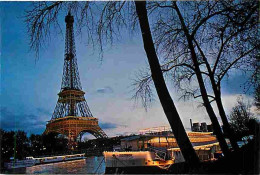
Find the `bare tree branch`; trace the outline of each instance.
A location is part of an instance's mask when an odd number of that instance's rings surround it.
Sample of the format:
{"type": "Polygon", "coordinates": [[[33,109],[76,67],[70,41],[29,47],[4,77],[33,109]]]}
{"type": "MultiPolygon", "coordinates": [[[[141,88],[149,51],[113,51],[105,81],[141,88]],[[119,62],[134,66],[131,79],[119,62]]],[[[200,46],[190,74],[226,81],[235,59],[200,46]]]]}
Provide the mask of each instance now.
{"type": "Polygon", "coordinates": [[[31,49],[35,50],[38,56],[39,50],[47,36],[50,34],[50,27],[53,23],[59,26],[57,21],[57,17],[63,4],[63,2],[41,2],[31,4],[33,5],[33,6],[32,10],[30,10],[26,11],[26,16],[25,16],[27,24],[28,24],[28,31],[30,38],[30,45],[31,49]]]}
{"type": "Polygon", "coordinates": [[[224,71],[223,69],[223,72],[219,75],[218,76],[219,78],[218,83],[221,81],[226,74],[228,70],[229,71],[232,67],[232,66],[238,62],[239,60],[253,51],[257,48],[258,48],[258,50],[260,45],[259,45],[255,47],[240,55],[240,56],[233,60],[234,61],[230,63],[224,71]]]}
{"type": "Polygon", "coordinates": [[[138,74],[137,77],[132,85],[134,88],[134,94],[131,98],[135,100],[136,103],[140,98],[143,107],[147,110],[147,109],[153,100],[153,93],[151,85],[153,81],[151,75],[146,72],[142,71],[143,72],[139,72],[139,76],[138,74]]]}

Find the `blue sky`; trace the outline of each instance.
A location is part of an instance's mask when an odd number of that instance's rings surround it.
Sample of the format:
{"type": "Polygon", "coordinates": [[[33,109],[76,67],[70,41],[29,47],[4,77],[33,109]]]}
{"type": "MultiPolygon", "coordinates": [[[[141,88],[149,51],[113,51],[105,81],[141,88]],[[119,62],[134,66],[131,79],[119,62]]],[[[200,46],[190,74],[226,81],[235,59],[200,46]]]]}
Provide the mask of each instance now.
{"type": "MultiPolygon", "coordinates": [[[[24,11],[28,6],[29,2],[0,2],[1,6],[0,16],[1,24],[0,32],[1,38],[1,112],[1,128],[9,130],[16,129],[22,129],[29,133],[35,133],[39,134],[43,132],[45,128],[46,121],[50,120],[58,98],[57,94],[60,90],[62,74],[64,49],[64,36],[52,34],[52,39],[40,52],[39,60],[36,58],[34,52],[30,51],[29,44],[29,39],[26,26],[24,22],[24,11]]],[[[83,89],[86,93],[85,97],[94,116],[98,118],[101,126],[109,136],[134,132],[140,129],[156,126],[169,125],[156,96],[155,101],[147,112],[140,106],[135,106],[131,99],[132,93],[132,81],[139,70],[147,67],[147,59],[143,47],[140,33],[130,36],[127,34],[123,34],[122,39],[114,43],[112,47],[106,49],[101,62],[98,51],[87,45],[87,43],[83,38],[76,36],[76,45],[77,55],[80,77],[83,89]]],[[[178,94],[171,88],[170,88],[185,127],[189,129],[189,118],[200,122],[205,121],[210,122],[204,109],[196,107],[199,104],[193,101],[185,102],[181,101],[177,102],[177,98],[178,94]]],[[[240,86],[245,78],[239,74],[235,74],[223,83],[223,102],[228,112],[234,106],[237,96],[244,92],[240,86]]],[[[60,23],[64,33],[65,25],[61,16],[62,21],[60,23]]],[[[245,97],[249,99],[253,98],[249,96],[245,97]]]]}

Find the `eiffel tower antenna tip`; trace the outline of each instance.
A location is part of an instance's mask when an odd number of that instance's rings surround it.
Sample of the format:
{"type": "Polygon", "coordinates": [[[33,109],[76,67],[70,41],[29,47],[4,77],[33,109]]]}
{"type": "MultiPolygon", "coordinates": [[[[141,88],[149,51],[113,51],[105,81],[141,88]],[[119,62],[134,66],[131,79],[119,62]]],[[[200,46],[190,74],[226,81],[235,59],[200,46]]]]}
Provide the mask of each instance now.
{"type": "Polygon", "coordinates": [[[69,10],[67,16],[65,18],[65,22],[68,23],[72,24],[74,21],[74,19],[72,15],[71,14],[71,10],[69,10]]]}

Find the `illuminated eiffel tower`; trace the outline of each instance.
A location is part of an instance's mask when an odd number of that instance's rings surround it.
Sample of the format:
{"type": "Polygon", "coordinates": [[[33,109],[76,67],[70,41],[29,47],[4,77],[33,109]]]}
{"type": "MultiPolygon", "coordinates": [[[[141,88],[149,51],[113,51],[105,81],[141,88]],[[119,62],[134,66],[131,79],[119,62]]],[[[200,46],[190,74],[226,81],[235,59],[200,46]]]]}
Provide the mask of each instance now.
{"type": "Polygon", "coordinates": [[[79,74],[77,63],[74,37],[73,26],[74,19],[69,12],[65,19],[66,25],[66,33],[65,54],[63,72],[62,82],[61,89],[58,95],[59,97],[54,112],[50,121],[48,121],[44,134],[47,134],[51,132],[55,132],[67,136],[68,140],[68,145],[70,149],[74,149],[76,145],[76,138],[81,134],[87,132],[92,134],[97,138],[106,138],[107,136],[101,128],[99,127],[97,118],[94,118],[88,106],[84,96],[85,93],[82,90],[79,74]]]}

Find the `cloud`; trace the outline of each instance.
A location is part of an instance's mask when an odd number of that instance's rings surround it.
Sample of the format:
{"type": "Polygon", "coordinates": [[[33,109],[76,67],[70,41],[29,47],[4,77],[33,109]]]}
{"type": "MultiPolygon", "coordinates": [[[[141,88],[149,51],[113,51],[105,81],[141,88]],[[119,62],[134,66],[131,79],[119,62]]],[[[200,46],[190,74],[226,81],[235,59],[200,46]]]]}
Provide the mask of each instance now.
{"type": "Polygon", "coordinates": [[[109,94],[114,92],[114,90],[109,86],[105,86],[107,87],[97,89],[96,92],[96,93],[103,94],[109,94]]]}
{"type": "MultiPolygon", "coordinates": [[[[92,104],[97,104],[91,106],[91,110],[95,116],[101,121],[116,124],[117,127],[109,130],[105,131],[107,135],[112,136],[121,135],[125,133],[137,133],[141,129],[159,126],[170,126],[159,100],[155,101],[150,108],[149,107],[147,112],[146,110],[140,106],[135,106],[133,101],[129,101],[125,96],[119,97],[113,97],[113,101],[111,98],[96,98],[92,100],[92,104]]],[[[201,105],[201,100],[197,100],[192,99],[188,101],[181,101],[176,100],[176,96],[173,96],[176,107],[182,121],[186,129],[190,129],[190,118],[194,122],[206,122],[207,124],[211,124],[211,121],[205,108],[206,107],[197,107],[201,105]]],[[[237,97],[241,94],[235,94],[231,95],[223,94],[222,99],[225,110],[227,115],[229,115],[231,110],[236,104],[237,97]]],[[[221,125],[222,124],[216,104],[212,102],[212,105],[219,121],[221,125]]],[[[252,99],[252,97],[248,96],[244,96],[245,101],[252,99]]]]}
{"type": "Polygon", "coordinates": [[[237,102],[238,98],[242,98],[243,102],[248,105],[250,106],[250,111],[254,116],[255,117],[259,120],[260,118],[260,110],[259,112],[254,104],[254,97],[243,94],[244,95],[238,94],[234,94],[232,95],[226,95],[226,96],[224,95],[222,99],[224,107],[225,107],[228,115],[229,115],[233,107],[237,105],[237,102]]]}
{"type": "Polygon", "coordinates": [[[1,128],[7,130],[23,130],[26,132],[31,133],[40,134],[44,131],[46,123],[39,115],[31,114],[15,114],[11,112],[6,108],[3,108],[3,106],[0,110],[1,114],[0,123],[1,128]]]}
{"type": "Polygon", "coordinates": [[[107,122],[101,123],[103,122],[99,123],[99,125],[102,129],[106,130],[107,129],[114,129],[118,127],[118,125],[114,123],[107,122]]]}
{"type": "MultiPolygon", "coordinates": [[[[161,105],[158,101],[153,103],[153,105],[146,112],[142,107],[134,106],[134,102],[129,100],[123,96],[124,97],[113,97],[113,101],[111,98],[95,98],[91,103],[96,105],[91,106],[91,110],[95,115],[93,116],[98,118],[100,127],[105,130],[106,134],[109,136],[113,136],[132,133],[137,133],[141,129],[152,127],[161,126],[169,126],[169,123],[164,113],[161,105]]],[[[8,108],[1,108],[1,118],[0,122],[2,128],[10,130],[16,129],[20,129],[24,130],[28,133],[41,133],[44,131],[47,119],[50,119],[50,115],[46,115],[44,115],[44,110],[47,114],[48,111],[41,109],[36,109],[36,111],[28,114],[24,112],[20,114],[21,113],[15,113],[8,108]]],[[[211,122],[206,111],[204,107],[197,108],[200,103],[196,100],[185,101],[179,101],[175,100],[175,102],[177,109],[185,128],[190,128],[190,118],[195,122],[207,122],[209,125],[211,122]]],[[[222,99],[225,110],[228,116],[233,106],[234,107],[236,105],[236,101],[239,94],[227,95],[223,94],[222,99]]],[[[217,108],[215,103],[212,103],[214,109],[219,120],[220,119],[217,108]]],[[[243,96],[246,102],[248,99],[249,101],[253,100],[253,97],[247,96],[243,96]]]]}

